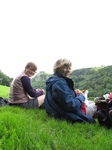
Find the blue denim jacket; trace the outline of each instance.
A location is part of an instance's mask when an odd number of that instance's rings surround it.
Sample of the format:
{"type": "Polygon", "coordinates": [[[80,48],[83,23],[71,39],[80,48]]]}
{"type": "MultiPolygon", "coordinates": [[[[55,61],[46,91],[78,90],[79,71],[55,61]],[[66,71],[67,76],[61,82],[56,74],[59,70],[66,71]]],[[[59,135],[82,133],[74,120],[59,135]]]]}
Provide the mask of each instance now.
{"type": "Polygon", "coordinates": [[[73,122],[73,123],[77,121],[82,121],[92,123],[90,122],[95,122],[95,120],[93,118],[86,115],[82,113],[81,108],[85,100],[85,97],[81,94],[80,94],[77,96],[75,95],[73,82],[72,79],[65,77],[62,76],[58,74],[55,74],[49,78],[48,79],[46,82],[46,89],[45,104],[45,108],[47,113],[54,116],[55,117],[61,118],[65,118],[65,119],[73,122]]]}

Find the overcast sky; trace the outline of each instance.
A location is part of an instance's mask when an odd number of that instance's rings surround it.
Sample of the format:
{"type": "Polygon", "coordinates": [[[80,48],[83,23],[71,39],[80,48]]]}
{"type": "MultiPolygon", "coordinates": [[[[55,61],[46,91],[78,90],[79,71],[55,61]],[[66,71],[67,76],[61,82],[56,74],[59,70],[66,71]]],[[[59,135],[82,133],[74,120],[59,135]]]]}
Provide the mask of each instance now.
{"type": "Polygon", "coordinates": [[[37,64],[38,68],[38,72],[43,71],[48,73],[52,73],[54,63],[57,59],[62,58],[67,58],[71,60],[73,70],[82,68],[95,67],[99,67],[102,65],[109,66],[107,65],[112,65],[112,0],[0,0],[0,70],[6,74],[11,77],[15,77],[24,70],[24,68],[27,62],[32,61],[37,64]]]}

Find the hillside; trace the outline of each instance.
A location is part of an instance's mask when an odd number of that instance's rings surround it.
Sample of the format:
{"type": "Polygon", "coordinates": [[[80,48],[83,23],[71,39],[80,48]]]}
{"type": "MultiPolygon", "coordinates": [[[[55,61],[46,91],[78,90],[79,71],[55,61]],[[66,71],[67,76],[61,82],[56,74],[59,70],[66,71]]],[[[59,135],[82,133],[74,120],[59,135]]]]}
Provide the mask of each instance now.
{"type": "MultiPolygon", "coordinates": [[[[91,97],[102,96],[105,92],[109,92],[112,91],[112,66],[101,66],[103,67],[90,68],[86,68],[74,70],[71,74],[70,77],[73,81],[74,83],[74,87],[80,89],[85,89],[85,88],[89,90],[89,97],[91,97]]],[[[32,86],[36,88],[45,89],[46,83],[47,78],[52,75],[45,72],[41,72],[36,75],[36,76],[32,78],[32,86]]],[[[3,85],[9,86],[11,81],[12,81],[12,78],[9,78],[7,75],[3,74],[0,70],[0,84],[3,85]]]]}
{"type": "Polygon", "coordinates": [[[112,66],[105,66],[107,67],[102,66],[104,67],[94,68],[89,68],[77,70],[73,71],[71,75],[69,76],[72,78],[74,82],[75,88],[83,89],[85,88],[89,90],[89,95],[90,97],[101,96],[106,92],[108,92],[112,91],[112,66]]]}
{"type": "MultiPolygon", "coordinates": [[[[80,89],[85,89],[85,88],[89,90],[89,97],[92,97],[101,96],[106,92],[112,91],[112,77],[111,79],[112,73],[112,66],[105,66],[107,67],[101,66],[103,67],[90,68],[86,68],[75,70],[71,73],[70,77],[73,81],[74,83],[74,87],[80,89]]],[[[45,89],[45,83],[47,79],[47,78],[51,75],[44,72],[40,72],[42,73],[37,74],[37,76],[36,76],[32,79],[32,83],[33,87],[36,87],[45,89]]]]}

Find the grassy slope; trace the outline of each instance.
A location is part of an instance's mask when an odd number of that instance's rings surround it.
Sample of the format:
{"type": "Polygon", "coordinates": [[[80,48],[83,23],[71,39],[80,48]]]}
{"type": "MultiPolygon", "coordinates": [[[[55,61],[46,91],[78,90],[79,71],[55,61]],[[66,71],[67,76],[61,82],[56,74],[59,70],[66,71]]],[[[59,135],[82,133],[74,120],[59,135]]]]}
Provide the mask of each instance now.
{"type": "MultiPolygon", "coordinates": [[[[38,109],[22,109],[22,108],[6,106],[7,107],[0,107],[0,150],[11,150],[28,150],[26,149],[33,150],[31,149],[40,150],[99,150],[111,150],[112,148],[112,144],[111,140],[112,134],[112,129],[109,130],[104,127],[101,127],[96,120],[96,124],[81,123],[77,123],[73,125],[70,123],[63,120],[63,121],[59,120],[55,120],[52,118],[48,117],[45,111],[46,110],[38,109]]],[[[4,93],[5,94],[7,99],[8,91],[7,87],[1,87],[0,85],[0,94],[2,94],[1,89],[5,91],[4,93]]]]}

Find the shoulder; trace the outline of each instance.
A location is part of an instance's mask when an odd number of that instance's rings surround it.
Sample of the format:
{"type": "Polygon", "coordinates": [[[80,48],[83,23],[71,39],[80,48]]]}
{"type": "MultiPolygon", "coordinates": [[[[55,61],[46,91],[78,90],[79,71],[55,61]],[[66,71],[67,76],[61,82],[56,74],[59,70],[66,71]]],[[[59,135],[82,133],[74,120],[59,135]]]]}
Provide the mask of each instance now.
{"type": "Polygon", "coordinates": [[[54,86],[59,86],[60,87],[61,86],[62,87],[66,85],[67,85],[67,83],[65,79],[60,77],[54,82],[54,86]]]}
{"type": "Polygon", "coordinates": [[[21,79],[22,84],[24,82],[29,82],[30,80],[31,79],[27,76],[22,76],[21,79]]]}

